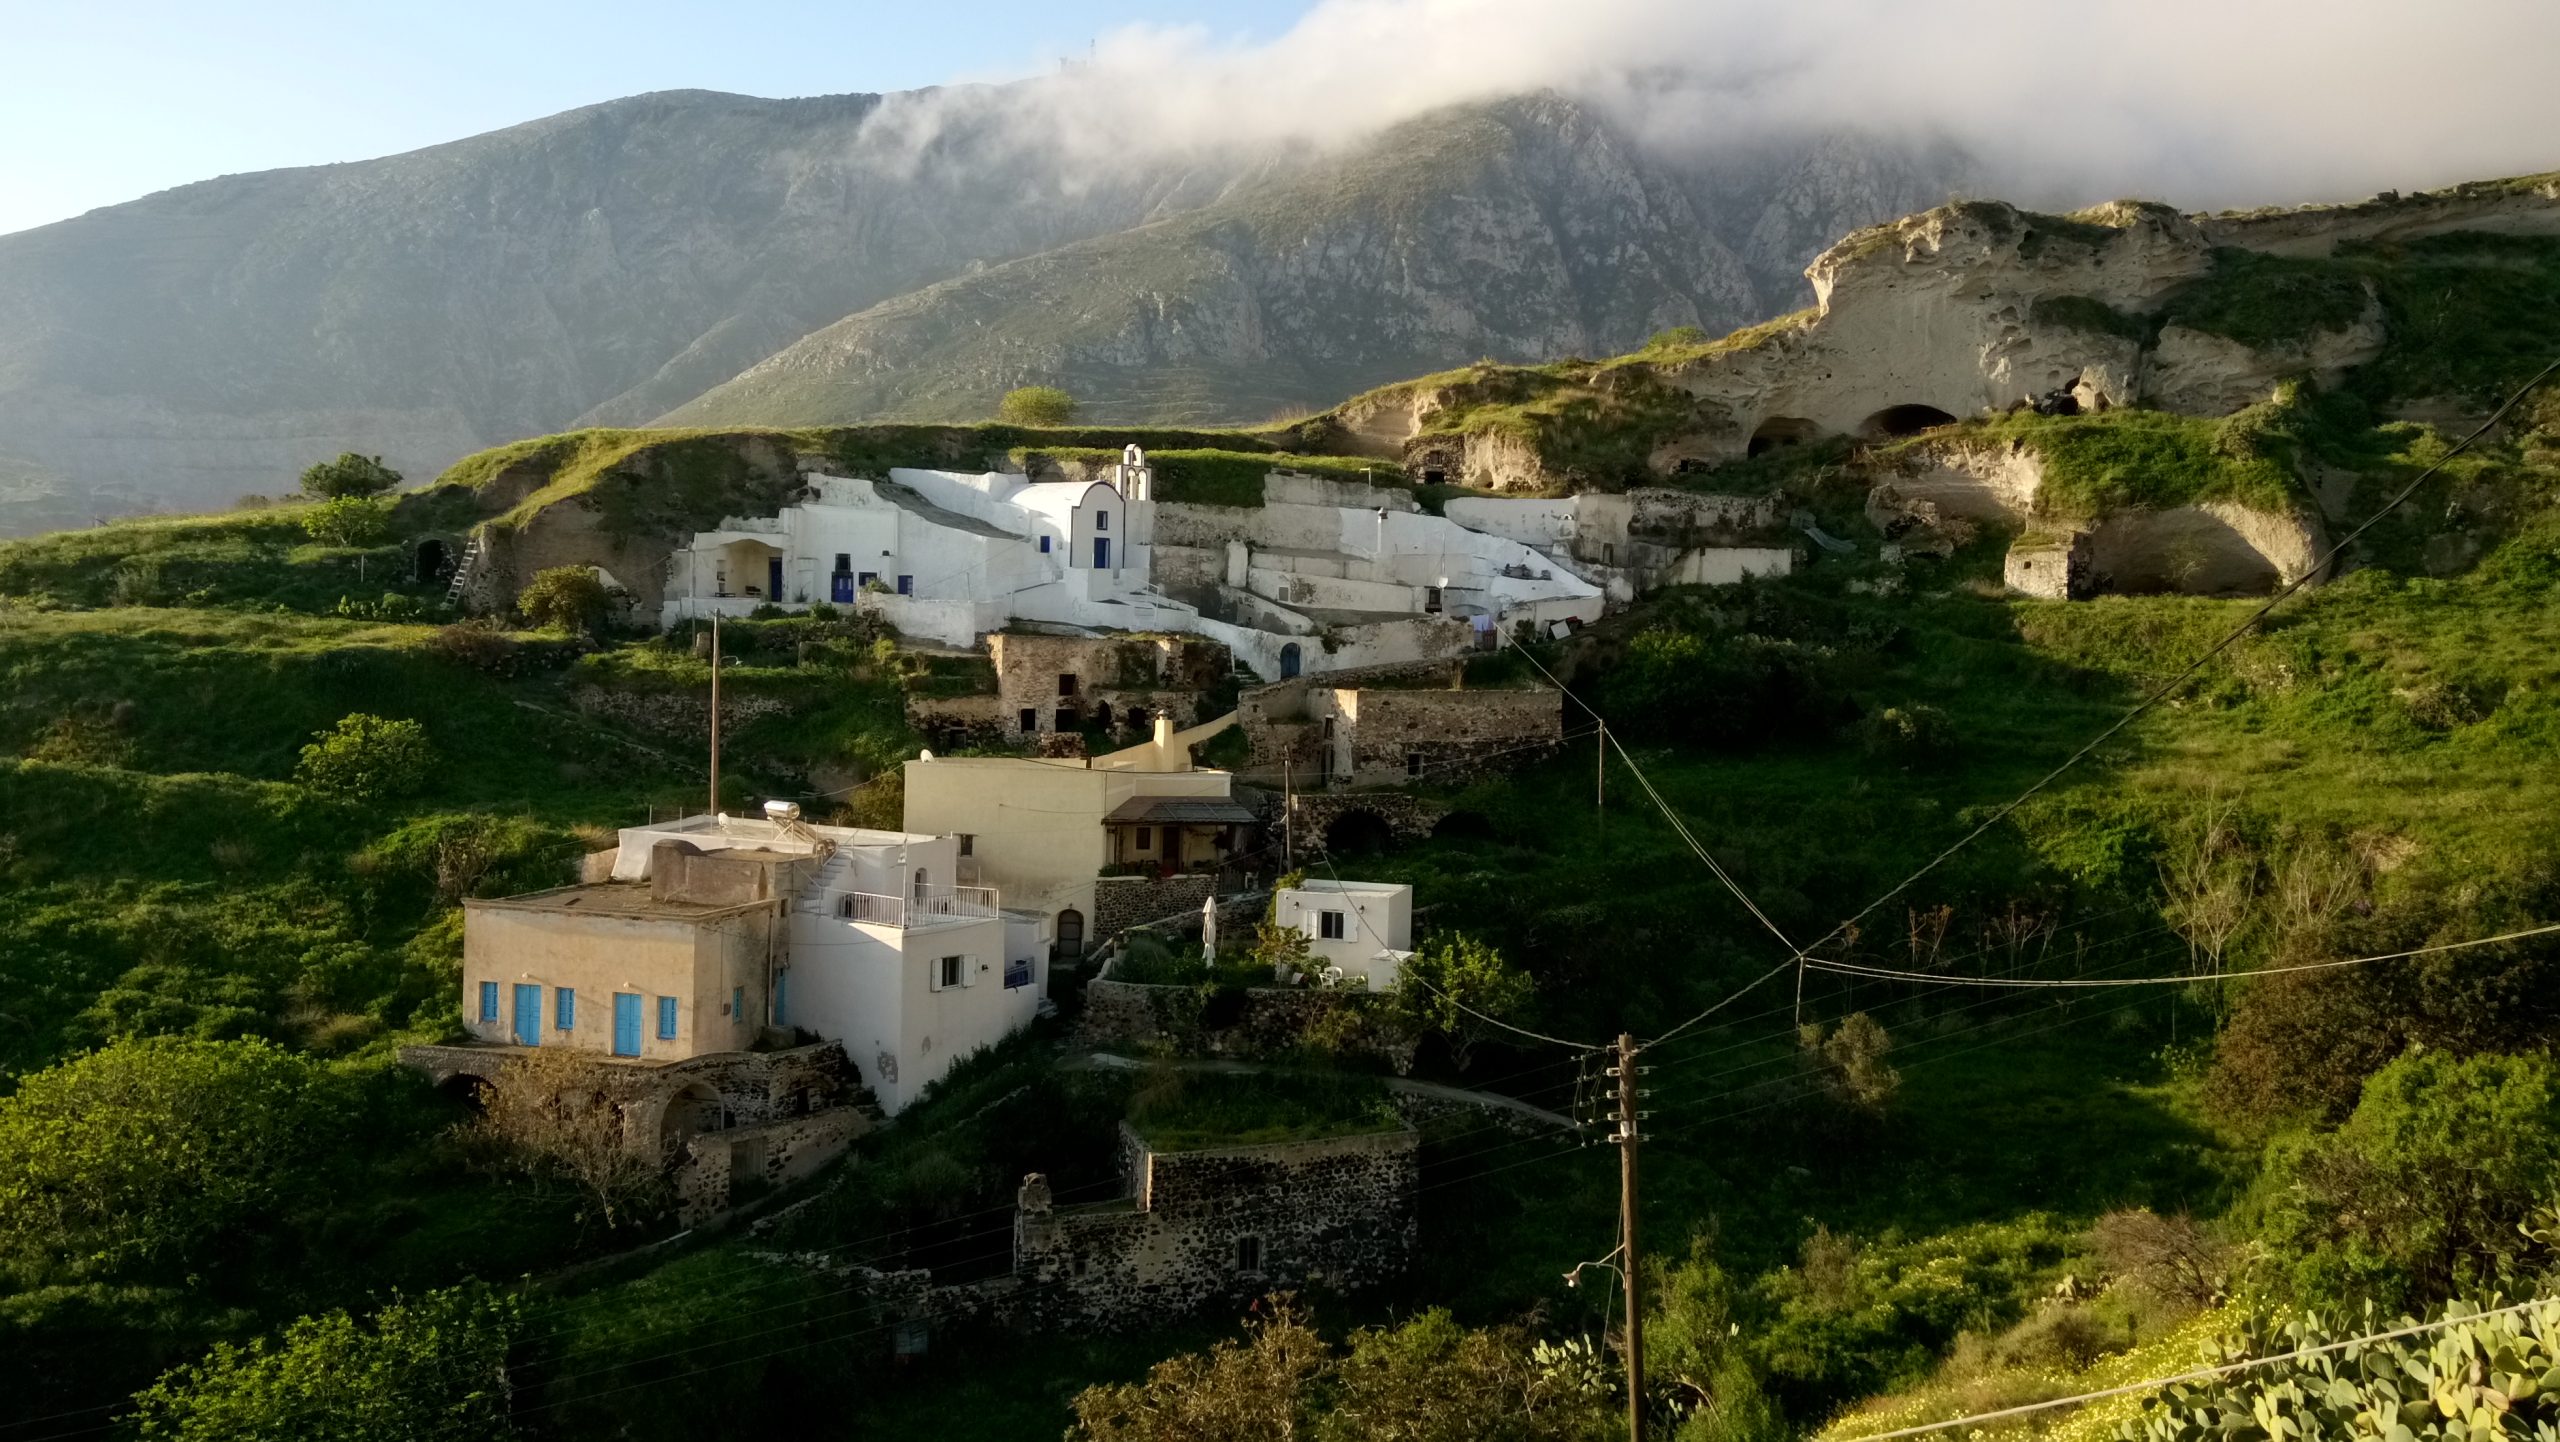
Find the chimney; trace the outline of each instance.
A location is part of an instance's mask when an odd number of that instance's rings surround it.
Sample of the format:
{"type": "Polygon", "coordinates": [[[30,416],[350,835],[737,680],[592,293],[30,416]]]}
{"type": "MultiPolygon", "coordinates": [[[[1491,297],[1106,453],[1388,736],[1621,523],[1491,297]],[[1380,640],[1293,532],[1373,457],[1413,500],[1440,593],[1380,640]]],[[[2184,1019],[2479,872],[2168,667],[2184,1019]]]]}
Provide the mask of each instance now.
{"type": "Polygon", "coordinates": [[[1153,746],[1160,751],[1170,751],[1173,745],[1174,727],[1169,715],[1159,713],[1153,720],[1153,746]]]}

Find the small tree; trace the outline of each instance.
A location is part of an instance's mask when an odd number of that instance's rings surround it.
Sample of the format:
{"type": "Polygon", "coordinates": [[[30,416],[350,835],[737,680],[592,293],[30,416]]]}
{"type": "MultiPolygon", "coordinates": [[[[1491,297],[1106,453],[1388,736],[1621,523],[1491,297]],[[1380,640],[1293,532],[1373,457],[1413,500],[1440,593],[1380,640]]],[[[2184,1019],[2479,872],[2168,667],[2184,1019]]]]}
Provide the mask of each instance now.
{"type": "Polygon", "coordinates": [[[1078,405],[1065,390],[1053,386],[1034,385],[1016,388],[1005,395],[999,404],[998,419],[1009,424],[1033,427],[1054,427],[1068,425],[1075,417],[1078,405]]]}
{"type": "Polygon", "coordinates": [[[309,1059],[261,1040],[209,1041],[158,1037],[119,1043],[25,1076],[16,1092],[0,1100],[0,1254],[39,1275],[60,1269],[75,1275],[120,1272],[148,1264],[175,1262],[283,1200],[298,1170],[330,1133],[325,1073],[309,1059]]]}
{"type": "Polygon", "coordinates": [[[511,1059],[483,1095],[484,1112],[464,1127],[464,1137],[493,1167],[571,1183],[593,1201],[607,1229],[654,1215],[665,1200],[664,1169],[652,1146],[634,1146],[626,1136],[622,1109],[605,1089],[603,1075],[594,1063],[557,1048],[541,1048],[511,1059]]]}
{"type": "Polygon", "coordinates": [[[407,1300],[396,1299],[362,1322],[342,1310],[294,1321],[277,1337],[256,1339],[245,1347],[219,1342],[204,1360],[173,1369],[136,1397],[135,1435],[150,1442],[366,1442],[391,1437],[413,1442],[480,1442],[513,1437],[507,1355],[522,1327],[517,1301],[472,1284],[407,1300]]]}
{"type": "Polygon", "coordinates": [[[395,720],[357,712],[346,717],[301,750],[295,779],[313,790],[358,801],[388,799],[412,793],[423,784],[434,759],[423,725],[413,720],[395,720]]]}
{"type": "Polygon", "coordinates": [[[1075,1437],[1091,1442],[1193,1442],[1210,1437],[1232,1442],[1283,1442],[1307,1436],[1308,1391],[1330,1360],[1324,1342],[1292,1301],[1283,1297],[1263,1316],[1249,1324],[1246,1341],[1221,1340],[1205,1354],[1184,1354],[1156,1364],[1141,1383],[1090,1386],[1074,1399],[1075,1437]]]}
{"type": "Polygon", "coordinates": [[[377,500],[354,495],[324,500],[304,513],[302,524],[307,533],[319,544],[344,547],[367,547],[379,544],[388,537],[391,529],[389,507],[377,500]]]}
{"type": "Polygon", "coordinates": [[[343,453],[334,460],[317,463],[305,470],[300,477],[301,489],[310,496],[329,499],[374,497],[396,488],[403,480],[402,474],[387,467],[379,456],[366,456],[350,452],[343,453]]]}
{"type": "Polygon", "coordinates": [[[1899,1088],[1899,1074],[1883,1060],[1893,1044],[1885,1028],[1865,1013],[1854,1013],[1828,1032],[1817,1023],[1804,1026],[1800,1039],[1822,1078],[1825,1090],[1850,1110],[1872,1116],[1881,1115],[1899,1088]]]}
{"type": "Polygon", "coordinates": [[[1404,962],[1397,981],[1398,1010],[1416,1027],[1438,1031],[1447,1039],[1453,1059],[1463,1071],[1473,1046],[1499,1029],[1493,1023],[1507,1021],[1525,1007],[1535,987],[1532,978],[1510,965],[1499,951],[1462,933],[1433,940],[1404,962]]]}
{"type": "Polygon", "coordinates": [[[541,570],[518,596],[517,607],[533,625],[592,635],[610,615],[614,597],[592,567],[571,565],[541,570]]]}

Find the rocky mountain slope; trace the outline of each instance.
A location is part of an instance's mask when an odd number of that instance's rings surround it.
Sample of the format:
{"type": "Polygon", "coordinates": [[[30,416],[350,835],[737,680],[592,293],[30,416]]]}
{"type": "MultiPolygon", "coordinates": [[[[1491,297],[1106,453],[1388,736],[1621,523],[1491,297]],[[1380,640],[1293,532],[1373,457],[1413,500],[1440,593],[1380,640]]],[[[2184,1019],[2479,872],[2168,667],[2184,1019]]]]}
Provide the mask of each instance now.
{"type": "Polygon", "coordinates": [[[1954,162],[1852,137],[1809,140],[1682,166],[1646,155],[1578,107],[1545,97],[1438,116],[1348,155],[1214,151],[1079,167],[1014,124],[1001,89],[776,101],[690,91],[638,96],[398,157],[210,180],[0,240],[0,532],[137,509],[200,507],[282,488],[312,458],[355,447],[422,476],[479,447],[579,424],[636,424],[673,411],[823,326],[843,327],[690,412],[761,420],[984,415],[1003,386],[1028,378],[1086,380],[1119,420],[1245,419],[1481,354],[1519,361],[1626,347],[1660,324],[1732,325],[1766,310],[1826,235],[1942,195],[1954,162]],[[924,351],[898,364],[810,365],[809,355],[861,356],[891,345],[924,351]]]}

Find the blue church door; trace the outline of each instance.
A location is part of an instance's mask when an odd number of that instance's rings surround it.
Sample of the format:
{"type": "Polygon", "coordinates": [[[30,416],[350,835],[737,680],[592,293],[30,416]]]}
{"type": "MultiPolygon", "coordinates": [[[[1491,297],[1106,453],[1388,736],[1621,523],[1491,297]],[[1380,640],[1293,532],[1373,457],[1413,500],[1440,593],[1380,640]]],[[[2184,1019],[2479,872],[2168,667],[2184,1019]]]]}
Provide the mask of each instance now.
{"type": "Polygon", "coordinates": [[[530,1047],[539,1046],[541,1025],[541,987],[537,984],[514,984],[512,991],[512,1031],[515,1044],[530,1047]]]}
{"type": "Polygon", "coordinates": [[[1099,570],[1111,570],[1111,542],[1109,537],[1094,537],[1093,542],[1093,568],[1099,570]]]}
{"type": "Polygon", "coordinates": [[[615,993],[613,999],[613,1055],[637,1057],[641,1052],[642,998],[639,994],[615,993]]]}

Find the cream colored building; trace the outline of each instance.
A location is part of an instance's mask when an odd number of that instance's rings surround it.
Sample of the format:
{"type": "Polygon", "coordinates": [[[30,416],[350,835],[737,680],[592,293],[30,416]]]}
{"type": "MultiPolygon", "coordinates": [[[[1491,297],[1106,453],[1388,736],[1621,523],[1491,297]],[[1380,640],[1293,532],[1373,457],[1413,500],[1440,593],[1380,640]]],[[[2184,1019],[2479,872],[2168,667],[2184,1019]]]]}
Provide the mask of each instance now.
{"type": "Polygon", "coordinates": [[[958,1060],[1030,1023],[1046,990],[1046,918],[1002,908],[995,890],[962,882],[962,842],[953,836],[804,825],[796,820],[700,816],[623,831],[606,881],[465,905],[464,1024],[476,1041],[497,1045],[558,1046],[644,1061],[673,1061],[776,1043],[801,1030],[841,1043],[884,1111],[894,1114],[958,1060]]]}
{"type": "Polygon", "coordinates": [[[1275,893],[1274,918],[1278,924],[1296,929],[1307,937],[1312,958],[1321,966],[1337,969],[1342,978],[1382,992],[1395,986],[1404,960],[1412,954],[1412,889],[1410,885],[1311,878],[1275,893]]]}
{"type": "Polygon", "coordinates": [[[972,877],[1003,892],[1009,906],[1044,917],[1061,956],[1079,955],[1095,917],[1095,880],[1106,865],[1152,865],[1174,870],[1225,866],[1250,850],[1255,815],[1234,800],[1231,773],[1192,767],[1189,747],[1232,724],[1233,715],[1182,733],[1158,717],[1154,740],[1099,758],[925,757],[904,766],[904,821],[911,830],[955,835],[972,877]]]}

